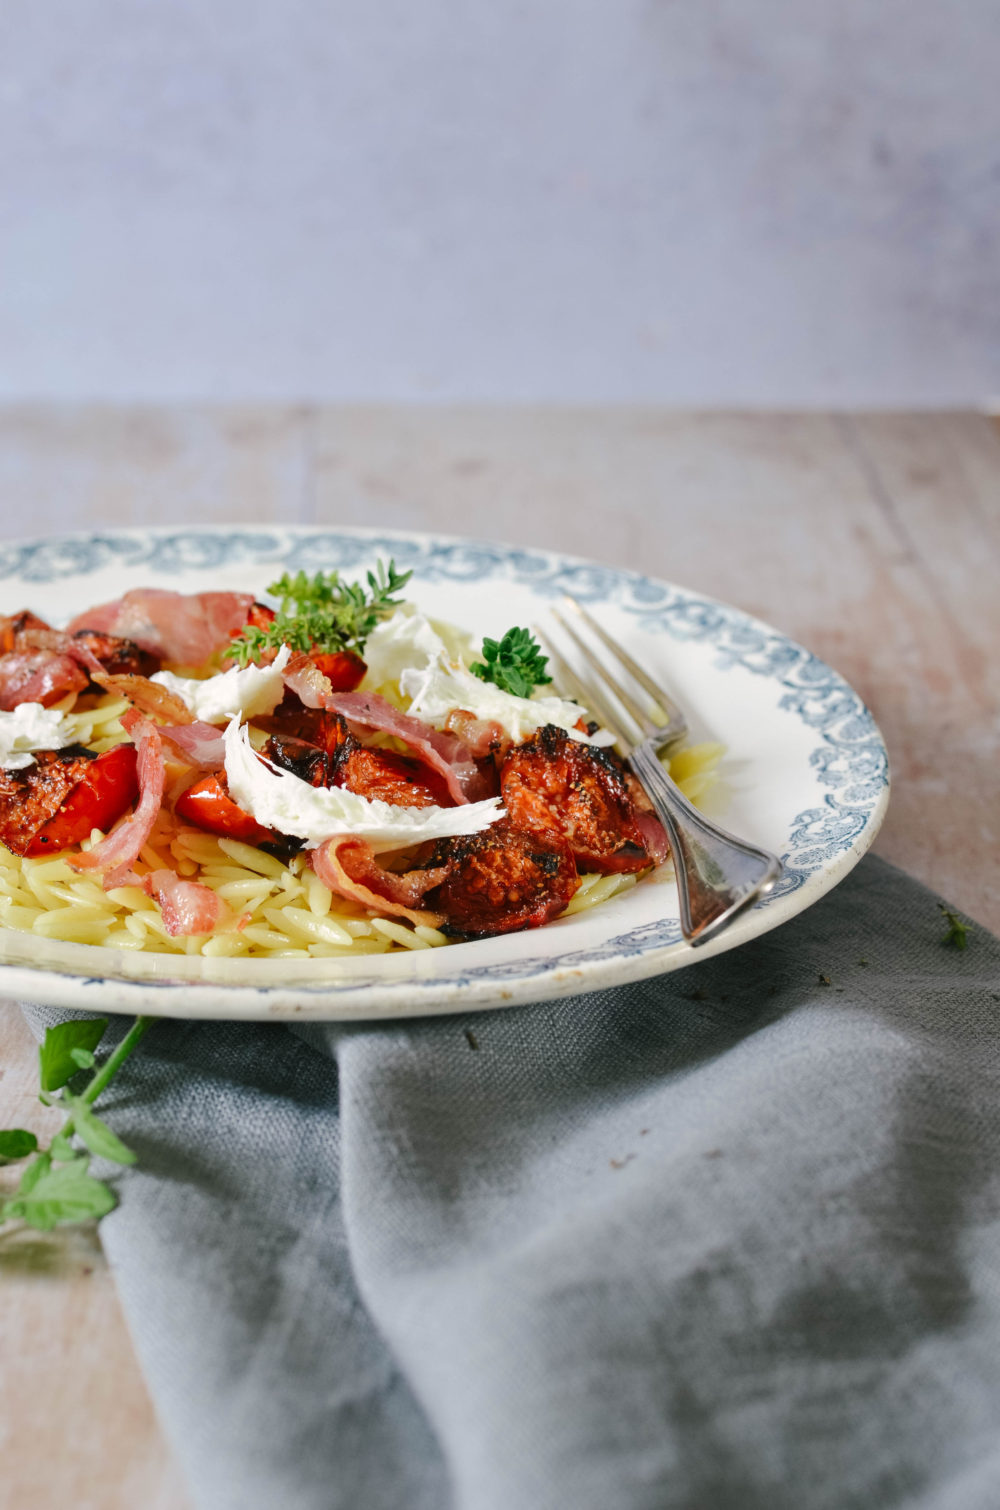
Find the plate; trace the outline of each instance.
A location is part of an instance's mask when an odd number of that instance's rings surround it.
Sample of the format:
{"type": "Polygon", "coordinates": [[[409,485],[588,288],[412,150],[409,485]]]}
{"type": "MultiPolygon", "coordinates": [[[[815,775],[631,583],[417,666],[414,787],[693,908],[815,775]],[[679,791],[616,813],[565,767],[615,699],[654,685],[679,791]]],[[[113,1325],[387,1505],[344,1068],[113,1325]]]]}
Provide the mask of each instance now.
{"type": "Polygon", "coordinates": [[[98,532],[0,545],[0,603],[6,613],[28,607],[56,624],[131,587],[150,584],[185,591],[228,589],[259,591],[284,570],[339,568],[354,577],[382,556],[414,571],[408,592],[428,613],[498,638],[510,625],[536,623],[566,590],[582,601],[655,677],[659,675],[688,713],[692,740],[717,739],[727,747],[711,812],[730,829],[781,855],[786,868],[775,890],[715,940],[694,951],[681,937],[675,888],[669,874],[652,877],[610,902],[535,930],[431,950],[338,960],[242,960],[127,953],[0,929],[0,994],[24,1000],[85,1010],[187,1017],[347,1020],[417,1016],[489,1008],[594,990],[671,971],[740,945],[783,923],[821,898],[857,863],[877,834],[888,800],[888,761],[884,742],[866,705],[837,672],[781,633],[733,608],[660,580],[569,556],[456,538],[369,530],[245,527],[98,532]]]}

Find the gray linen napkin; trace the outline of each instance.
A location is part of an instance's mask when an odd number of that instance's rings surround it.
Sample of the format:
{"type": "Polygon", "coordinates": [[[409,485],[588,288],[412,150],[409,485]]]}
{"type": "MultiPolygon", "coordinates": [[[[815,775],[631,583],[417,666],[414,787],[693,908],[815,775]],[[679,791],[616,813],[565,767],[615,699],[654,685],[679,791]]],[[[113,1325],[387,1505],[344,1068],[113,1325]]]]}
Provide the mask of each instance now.
{"type": "MultiPolygon", "coordinates": [[[[474,1016],[289,1032],[278,1026],[167,1023],[155,1028],[124,1072],[105,1115],[140,1154],[101,1233],[150,1388],[197,1505],[209,1510],[667,1510],[799,1510],[824,1507],[996,1510],[1000,1496],[1000,943],[978,930],[964,953],[941,946],[943,924],[932,893],[871,856],[828,898],[791,923],[740,950],[666,977],[594,995],[474,1016]]],[[[37,1031],[58,1014],[26,1008],[37,1031]]]]}

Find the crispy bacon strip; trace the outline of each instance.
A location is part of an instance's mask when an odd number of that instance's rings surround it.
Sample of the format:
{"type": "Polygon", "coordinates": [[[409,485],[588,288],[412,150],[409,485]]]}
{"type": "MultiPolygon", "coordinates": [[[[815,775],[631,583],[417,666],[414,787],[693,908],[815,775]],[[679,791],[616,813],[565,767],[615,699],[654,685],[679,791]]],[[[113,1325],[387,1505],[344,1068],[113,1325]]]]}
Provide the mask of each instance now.
{"type": "Polygon", "coordinates": [[[209,887],[201,883],[183,879],[170,869],[156,869],[143,879],[143,889],[159,903],[167,932],[172,936],[207,934],[232,927],[235,921],[234,916],[227,904],[209,887]]]}
{"type": "Polygon", "coordinates": [[[668,836],[664,827],[655,812],[646,791],[631,770],[622,767],[622,775],[634,807],[635,821],[651,858],[656,865],[660,865],[670,858],[671,850],[668,836]]]}
{"type": "Polygon", "coordinates": [[[127,698],[138,712],[167,720],[158,731],[182,756],[188,763],[204,770],[219,770],[224,764],[225,751],[221,731],[213,725],[198,720],[181,698],[162,685],[142,675],[130,674],[112,675],[100,672],[92,678],[110,694],[127,698]]]}
{"type": "Polygon", "coordinates": [[[383,870],[377,863],[369,845],[359,838],[348,836],[331,838],[310,852],[309,857],[313,869],[321,881],[332,891],[382,915],[405,918],[416,925],[437,926],[441,921],[440,915],[415,906],[427,891],[440,884],[448,874],[447,866],[398,874],[383,870]]]}
{"type": "Polygon", "coordinates": [[[100,670],[93,674],[93,680],[110,694],[125,698],[142,714],[162,718],[167,724],[180,725],[195,723],[195,716],[184,701],[166,687],[142,675],[134,674],[111,674],[100,670]]]}
{"type": "Polygon", "coordinates": [[[160,733],[156,726],[133,710],[122,716],[121,722],[136,744],[138,753],[137,771],[139,787],[139,801],[135,811],[91,850],[68,858],[69,864],[75,869],[85,871],[94,869],[105,871],[103,882],[105,890],[130,883],[132,863],[147,840],[158,815],[163,795],[165,774],[160,733]]]}

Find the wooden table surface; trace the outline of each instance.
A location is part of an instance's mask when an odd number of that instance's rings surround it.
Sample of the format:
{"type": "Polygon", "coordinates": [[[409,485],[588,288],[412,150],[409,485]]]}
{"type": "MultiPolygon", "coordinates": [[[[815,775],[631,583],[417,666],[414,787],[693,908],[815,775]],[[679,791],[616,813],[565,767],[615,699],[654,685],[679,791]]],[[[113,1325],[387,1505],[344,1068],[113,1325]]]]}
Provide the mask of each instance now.
{"type": "MultiPolygon", "coordinates": [[[[950,898],[983,925],[1000,931],[1000,684],[994,659],[1000,642],[1000,433],[992,419],[972,414],[866,416],[678,415],[652,409],[280,407],[134,409],[24,406],[0,409],[0,535],[6,539],[109,524],[291,522],[429,529],[562,549],[658,575],[738,605],[802,641],[840,670],[866,698],[886,735],[892,760],[893,799],[876,849],[950,898]]],[[[183,1510],[189,1502],[154,1417],[95,1234],[68,1230],[45,1235],[9,1230],[0,1239],[0,1506],[21,1510],[70,1502],[79,1510],[183,1510]]],[[[0,1003],[0,1124],[42,1127],[33,1046],[13,1004],[0,1003]]]]}

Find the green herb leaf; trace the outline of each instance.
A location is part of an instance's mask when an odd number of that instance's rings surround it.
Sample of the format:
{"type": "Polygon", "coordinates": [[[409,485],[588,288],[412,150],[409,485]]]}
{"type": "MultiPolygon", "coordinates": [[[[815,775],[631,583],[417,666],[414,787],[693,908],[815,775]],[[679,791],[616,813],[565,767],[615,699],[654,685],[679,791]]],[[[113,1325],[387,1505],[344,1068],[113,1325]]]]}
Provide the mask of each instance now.
{"type": "Polygon", "coordinates": [[[46,1152],[42,1152],[26,1167],[21,1177],[18,1187],[18,1195],[28,1195],[38,1183],[50,1170],[52,1162],[51,1156],[46,1152]]]}
{"type": "Polygon", "coordinates": [[[81,1066],[73,1056],[73,1049],[81,1049],[92,1053],[100,1041],[108,1025],[106,1018],[67,1021],[48,1029],[39,1051],[40,1081],[43,1092],[52,1092],[64,1085],[77,1073],[81,1066]]]}
{"type": "Polygon", "coordinates": [[[72,1110],[72,1119],[75,1132],[92,1154],[122,1165],[135,1164],[136,1156],[109,1127],[90,1110],[80,1098],[72,1098],[68,1103],[72,1110]]]}
{"type": "Polygon", "coordinates": [[[155,1019],[140,1015],[98,1068],[93,1053],[107,1026],[106,1019],[75,1020],[48,1030],[40,1050],[41,1100],[49,1106],[62,1105],[67,1119],[46,1150],[38,1151],[35,1136],[18,1128],[0,1133],[0,1160],[34,1153],[22,1170],[16,1195],[0,1203],[0,1223],[15,1217],[46,1231],[59,1224],[88,1221],[101,1217],[116,1204],[112,1189],[89,1173],[91,1153],[125,1165],[135,1163],[135,1155],[91,1108],[151,1027],[155,1019]],[[74,1094],[75,1078],[92,1071],[80,1094],[74,1094]],[[78,1151],[73,1144],[74,1135],[84,1143],[89,1152],[78,1151]]]}
{"type": "Polygon", "coordinates": [[[36,1136],[32,1132],[21,1129],[0,1130],[0,1161],[14,1161],[25,1157],[36,1150],[38,1145],[36,1136]]]}
{"type": "Polygon", "coordinates": [[[951,946],[963,951],[967,946],[970,927],[956,913],[939,903],[939,908],[947,922],[948,926],[947,930],[941,941],[943,945],[951,946]]]}
{"type": "Polygon", "coordinates": [[[29,1225],[45,1232],[57,1225],[100,1218],[114,1207],[116,1199],[110,1187],[90,1175],[81,1162],[45,1169],[42,1175],[36,1178],[29,1191],[22,1191],[9,1203],[5,1214],[19,1217],[29,1225]]]}
{"type": "Polygon", "coordinates": [[[241,667],[259,659],[264,652],[288,644],[294,651],[330,653],[351,649],[361,655],[369,635],[379,622],[392,614],[402,601],[397,595],[410,579],[413,572],[397,572],[392,559],[387,566],[379,560],[375,572],[366,572],[367,588],[361,583],[343,583],[338,572],[317,573],[311,577],[301,570],[293,576],[286,573],[266,590],[281,600],[274,621],[266,628],[249,627],[231,642],[230,653],[241,667]]]}
{"type": "Polygon", "coordinates": [[[528,697],[535,686],[550,684],[552,679],[546,672],[547,660],[537,642],[526,628],[512,627],[499,642],[488,638],[483,640],[483,661],[470,666],[470,670],[482,680],[492,682],[502,690],[519,697],[528,697]]]}
{"type": "Polygon", "coordinates": [[[74,1159],[79,1156],[65,1132],[61,1132],[53,1138],[48,1151],[52,1160],[58,1162],[66,1162],[74,1159]]]}

